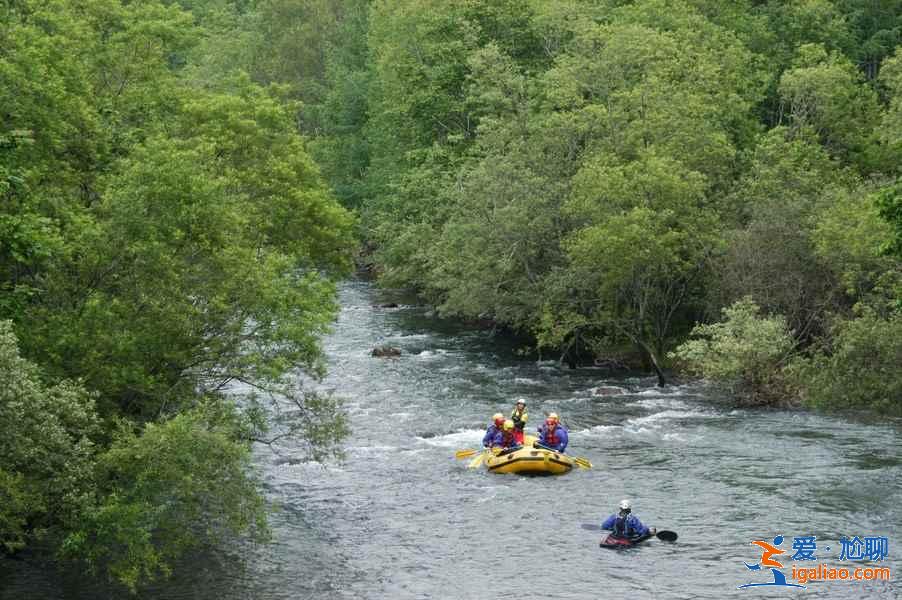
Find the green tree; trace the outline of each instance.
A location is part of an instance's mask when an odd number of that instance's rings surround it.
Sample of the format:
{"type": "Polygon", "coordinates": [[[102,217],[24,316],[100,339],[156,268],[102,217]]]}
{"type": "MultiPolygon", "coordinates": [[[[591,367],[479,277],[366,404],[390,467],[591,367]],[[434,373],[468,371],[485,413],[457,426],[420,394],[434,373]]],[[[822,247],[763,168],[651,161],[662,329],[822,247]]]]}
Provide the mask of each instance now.
{"type": "Polygon", "coordinates": [[[95,441],[100,433],[99,421],[94,408],[94,398],[79,382],[65,381],[48,384],[44,382],[44,374],[33,364],[20,356],[10,321],[0,321],[0,411],[0,451],[3,457],[0,476],[0,547],[10,551],[20,549],[35,535],[59,534],[61,528],[74,527],[94,501],[94,484],[95,441]]]}
{"type": "Polygon", "coordinates": [[[889,255],[885,252],[888,240],[892,239],[892,227],[879,216],[880,202],[886,193],[886,188],[876,188],[872,185],[863,184],[848,190],[836,190],[817,217],[817,223],[812,233],[817,257],[831,268],[843,288],[847,307],[867,306],[884,316],[897,304],[902,286],[902,257],[889,255]]]}
{"type": "Polygon", "coordinates": [[[825,330],[827,314],[836,308],[840,286],[831,268],[816,254],[814,230],[819,213],[829,201],[829,189],[846,187],[847,177],[818,144],[800,138],[792,138],[785,129],[776,128],[763,138],[752,157],[750,169],[737,183],[728,200],[737,226],[727,234],[728,242],[723,255],[718,258],[716,284],[710,287],[710,295],[716,305],[723,306],[749,296],[768,313],[784,315],[796,337],[809,340],[825,330]]]}
{"type": "Polygon", "coordinates": [[[182,119],[186,139],[150,138],[117,167],[95,212],[100,226],[84,232],[79,260],[48,277],[48,302],[37,305],[28,313],[27,326],[30,351],[64,375],[78,374],[107,401],[133,415],[149,418],[173,409],[199,391],[216,392],[234,378],[266,387],[297,366],[319,370],[318,335],[326,331],[335,311],[333,285],[326,274],[346,272],[350,220],[321,187],[317,171],[304,152],[302,140],[291,131],[289,111],[248,83],[243,96],[215,95],[185,103],[182,119]]]}
{"type": "Polygon", "coordinates": [[[844,15],[849,29],[856,41],[850,55],[870,80],[877,78],[882,61],[896,50],[902,40],[902,3],[898,0],[880,0],[869,2],[858,2],[854,0],[836,0],[835,4],[844,15]]]}
{"type": "Polygon", "coordinates": [[[67,556],[88,559],[134,589],[167,570],[182,551],[236,534],[264,534],[262,504],[248,460],[250,440],[264,440],[263,401],[290,403],[292,419],[278,420],[276,437],[299,432],[313,460],[337,456],[348,429],[339,398],[306,393],[296,382],[298,369],[315,376],[322,373],[321,337],[336,314],[334,279],[348,273],[354,221],[328,191],[296,127],[300,105],[284,100],[303,86],[258,86],[237,71],[251,55],[239,42],[259,39],[257,6],[224,0],[132,3],[110,0],[71,2],[19,0],[0,6],[0,312],[13,318],[18,345],[7,322],[0,327],[0,453],[0,547],[12,551],[42,536],[67,556]],[[237,406],[225,388],[238,379],[257,391],[237,406]]]}
{"type": "Polygon", "coordinates": [[[855,318],[837,322],[827,346],[817,351],[808,359],[800,360],[791,370],[802,390],[802,399],[809,405],[820,408],[841,409],[856,409],[867,408],[894,415],[902,414],[902,378],[898,366],[902,360],[902,316],[897,312],[885,318],[867,310],[855,318]]]}
{"type": "Polygon", "coordinates": [[[884,162],[887,171],[896,175],[901,174],[897,158],[902,150],[902,53],[897,51],[892,57],[885,62],[881,72],[879,81],[886,90],[887,100],[887,106],[878,125],[879,130],[877,136],[882,144],[886,158],[884,162]]]}
{"type": "Polygon", "coordinates": [[[851,62],[839,54],[828,55],[823,47],[815,45],[806,45],[799,48],[799,54],[793,68],[784,72],[780,79],[779,90],[791,128],[795,130],[811,129],[832,155],[847,156],[853,160],[864,160],[861,155],[865,152],[878,114],[877,96],[869,86],[863,85],[862,77],[851,62]]]}
{"type": "Polygon", "coordinates": [[[84,513],[63,544],[64,552],[87,560],[92,567],[103,564],[111,575],[135,591],[138,585],[170,572],[172,561],[189,549],[225,541],[235,535],[250,532],[257,540],[265,540],[268,534],[263,499],[251,474],[249,444],[238,441],[229,421],[201,408],[186,412],[158,424],[147,424],[138,435],[126,426],[121,428],[110,447],[98,459],[100,501],[84,513]]]}
{"type": "Polygon", "coordinates": [[[699,287],[711,256],[719,244],[718,222],[705,205],[706,178],[675,160],[647,153],[640,160],[623,165],[607,165],[603,159],[587,163],[574,180],[573,194],[565,209],[573,220],[586,222],[573,232],[565,243],[569,261],[566,292],[562,290],[556,295],[565,302],[563,313],[579,312],[587,318],[585,324],[611,340],[624,339],[635,345],[651,363],[663,384],[662,359],[683,315],[698,298],[699,287]]]}
{"type": "Polygon", "coordinates": [[[883,250],[896,256],[902,258],[902,184],[896,184],[888,187],[880,191],[877,196],[877,203],[880,216],[888,223],[891,229],[891,235],[886,236],[888,239],[884,242],[883,250]]]}

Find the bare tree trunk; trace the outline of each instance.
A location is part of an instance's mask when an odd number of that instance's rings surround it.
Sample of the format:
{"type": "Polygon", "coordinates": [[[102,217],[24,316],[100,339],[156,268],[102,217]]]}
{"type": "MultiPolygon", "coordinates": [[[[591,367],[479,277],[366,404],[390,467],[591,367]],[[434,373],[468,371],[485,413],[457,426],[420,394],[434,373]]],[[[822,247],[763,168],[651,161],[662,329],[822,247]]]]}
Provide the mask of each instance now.
{"type": "Polygon", "coordinates": [[[643,351],[643,354],[646,355],[658,378],[658,386],[662,387],[666,384],[666,380],[655,353],[648,344],[641,340],[637,339],[636,342],[643,351]]]}

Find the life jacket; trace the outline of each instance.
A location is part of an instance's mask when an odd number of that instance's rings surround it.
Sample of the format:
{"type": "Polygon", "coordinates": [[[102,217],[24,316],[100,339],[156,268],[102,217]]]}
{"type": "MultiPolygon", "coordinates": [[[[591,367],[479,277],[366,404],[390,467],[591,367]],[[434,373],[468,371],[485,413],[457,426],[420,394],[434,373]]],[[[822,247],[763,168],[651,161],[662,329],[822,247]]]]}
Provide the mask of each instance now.
{"type": "Polygon", "coordinates": [[[523,422],[522,417],[526,412],[525,408],[522,412],[518,412],[515,407],[511,415],[511,419],[514,423],[515,429],[521,431],[525,428],[525,423],[523,422]]]}
{"type": "Polygon", "coordinates": [[[513,431],[503,431],[502,434],[501,447],[506,448],[510,447],[517,444],[516,436],[513,431]]]}
{"type": "Polygon", "coordinates": [[[626,513],[625,515],[619,514],[616,518],[612,528],[612,532],[614,536],[626,539],[632,538],[637,532],[635,528],[630,526],[629,521],[631,517],[631,513],[626,513]]]}
{"type": "Polygon", "coordinates": [[[558,440],[556,432],[559,425],[555,424],[554,426],[546,426],[545,431],[545,445],[551,446],[555,446],[558,444],[558,440]]]}
{"type": "Polygon", "coordinates": [[[618,516],[613,524],[612,533],[615,537],[624,538],[628,537],[626,533],[627,526],[626,519],[629,517],[622,516],[618,516]]]}

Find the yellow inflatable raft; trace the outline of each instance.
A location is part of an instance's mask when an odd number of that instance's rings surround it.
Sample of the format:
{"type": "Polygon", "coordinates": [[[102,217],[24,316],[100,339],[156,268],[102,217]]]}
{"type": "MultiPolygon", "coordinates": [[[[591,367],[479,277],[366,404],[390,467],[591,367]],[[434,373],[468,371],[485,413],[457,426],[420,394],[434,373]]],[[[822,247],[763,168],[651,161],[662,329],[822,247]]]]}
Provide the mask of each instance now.
{"type": "Polygon", "coordinates": [[[535,475],[555,475],[567,473],[574,467],[574,461],[568,456],[562,453],[531,447],[536,438],[527,435],[524,447],[516,451],[486,458],[485,463],[490,472],[535,475]]]}

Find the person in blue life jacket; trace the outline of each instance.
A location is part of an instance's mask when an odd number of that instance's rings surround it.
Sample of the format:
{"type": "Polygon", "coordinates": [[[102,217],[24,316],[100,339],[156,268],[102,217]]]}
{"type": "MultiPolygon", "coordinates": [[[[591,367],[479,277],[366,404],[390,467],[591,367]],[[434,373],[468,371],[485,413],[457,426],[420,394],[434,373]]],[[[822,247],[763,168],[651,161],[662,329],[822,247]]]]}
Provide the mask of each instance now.
{"type": "Polygon", "coordinates": [[[641,521],[635,515],[631,514],[631,502],[627,499],[622,499],[619,505],[619,514],[613,514],[606,519],[601,526],[602,529],[611,531],[613,536],[623,539],[634,539],[644,537],[650,533],[653,535],[656,529],[650,529],[641,523],[641,521]]]}
{"type": "Polygon", "coordinates": [[[503,413],[495,413],[492,418],[493,422],[487,429],[482,442],[482,445],[487,448],[491,448],[500,445],[502,441],[502,430],[505,420],[503,413]]]}
{"type": "Polygon", "coordinates": [[[546,419],[544,424],[538,428],[539,438],[535,445],[537,447],[542,446],[563,453],[568,445],[568,434],[566,429],[560,424],[558,415],[555,413],[550,413],[546,419]]]}

